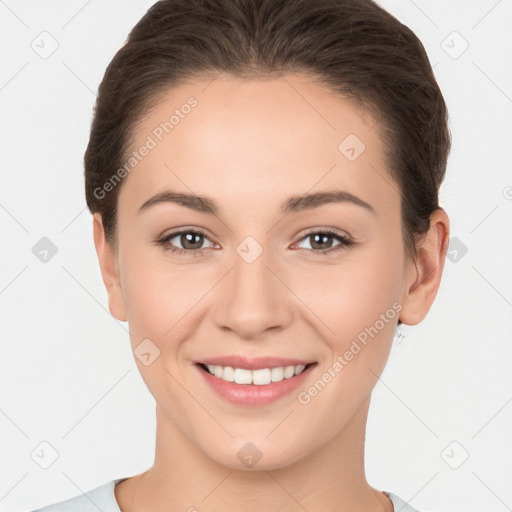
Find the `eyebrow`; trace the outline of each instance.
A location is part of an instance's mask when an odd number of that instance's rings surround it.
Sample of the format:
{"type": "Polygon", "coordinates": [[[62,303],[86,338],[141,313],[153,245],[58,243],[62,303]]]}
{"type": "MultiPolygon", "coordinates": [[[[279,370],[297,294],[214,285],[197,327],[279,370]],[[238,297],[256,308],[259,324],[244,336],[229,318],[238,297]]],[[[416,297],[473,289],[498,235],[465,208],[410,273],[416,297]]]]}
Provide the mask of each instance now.
{"type": "MultiPolygon", "coordinates": [[[[368,203],[354,195],[348,192],[340,190],[329,190],[320,192],[293,196],[289,198],[281,204],[280,210],[282,214],[296,213],[316,208],[326,204],[339,203],[350,203],[361,207],[376,215],[375,209],[368,203]]],[[[150,207],[158,204],[171,202],[188,208],[196,211],[215,215],[219,215],[222,211],[216,201],[209,197],[191,194],[176,192],[168,190],[158,194],[145,201],[140,207],[138,212],[139,214],[150,207]]]]}

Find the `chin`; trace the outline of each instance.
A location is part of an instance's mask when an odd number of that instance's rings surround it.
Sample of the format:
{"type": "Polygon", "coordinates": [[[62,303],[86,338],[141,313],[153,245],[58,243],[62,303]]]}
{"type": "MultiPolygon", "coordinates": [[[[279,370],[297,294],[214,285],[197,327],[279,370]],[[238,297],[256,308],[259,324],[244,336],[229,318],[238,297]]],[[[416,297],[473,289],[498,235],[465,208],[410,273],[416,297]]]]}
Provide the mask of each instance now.
{"type": "Polygon", "coordinates": [[[253,441],[243,440],[230,440],[229,443],[218,443],[218,450],[214,450],[213,452],[209,449],[201,450],[215,463],[233,470],[252,471],[269,471],[281,469],[290,466],[300,460],[307,455],[302,448],[299,453],[295,447],[291,446],[283,447],[281,443],[279,447],[267,439],[263,438],[261,440],[255,439],[253,441]]]}

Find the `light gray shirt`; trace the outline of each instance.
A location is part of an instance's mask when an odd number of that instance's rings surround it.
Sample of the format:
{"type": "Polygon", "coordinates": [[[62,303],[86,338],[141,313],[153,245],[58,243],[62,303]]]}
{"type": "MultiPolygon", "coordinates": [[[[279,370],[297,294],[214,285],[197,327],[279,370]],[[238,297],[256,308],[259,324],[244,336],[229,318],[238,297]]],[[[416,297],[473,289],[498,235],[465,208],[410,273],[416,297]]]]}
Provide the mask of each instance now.
{"type": "MultiPolygon", "coordinates": [[[[122,512],[115,498],[114,489],[116,485],[128,477],[113,480],[105,484],[83,494],[70,499],[46,506],[32,512],[98,512],[99,509],[103,512],[122,512]]],[[[419,512],[399,497],[389,492],[384,492],[393,503],[395,512],[419,512]]]]}

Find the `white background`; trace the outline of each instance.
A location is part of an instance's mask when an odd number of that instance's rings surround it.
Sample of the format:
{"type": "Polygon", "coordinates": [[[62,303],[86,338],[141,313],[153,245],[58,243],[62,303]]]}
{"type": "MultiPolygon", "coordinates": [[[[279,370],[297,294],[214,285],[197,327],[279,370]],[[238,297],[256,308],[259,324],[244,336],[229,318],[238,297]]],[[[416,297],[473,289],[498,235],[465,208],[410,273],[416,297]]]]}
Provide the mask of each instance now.
{"type": "MultiPolygon", "coordinates": [[[[138,372],[129,343],[127,326],[110,317],[92,240],[91,217],[85,207],[82,164],[97,86],[109,61],[152,1],[26,1],[0,0],[0,174],[0,224],[2,235],[0,262],[0,510],[22,512],[71,497],[114,479],[140,473],[152,465],[155,435],[154,402],[138,372]],[[42,469],[30,455],[45,440],[58,452],[58,459],[47,469],[42,469]],[[42,237],[48,237],[59,251],[43,264],[31,250],[42,237]],[[55,52],[44,60],[32,48],[46,36],[45,48],[51,48],[51,37],[59,44],[55,52]]],[[[423,512],[500,512],[512,509],[512,335],[512,64],[512,0],[449,1],[441,0],[383,0],[379,3],[411,28],[424,43],[450,111],[453,147],[440,201],[451,217],[452,237],[457,237],[469,250],[455,262],[447,261],[439,295],[427,319],[417,327],[404,327],[405,340],[395,344],[387,367],[374,392],[367,434],[367,476],[373,486],[396,493],[423,512]]]]}

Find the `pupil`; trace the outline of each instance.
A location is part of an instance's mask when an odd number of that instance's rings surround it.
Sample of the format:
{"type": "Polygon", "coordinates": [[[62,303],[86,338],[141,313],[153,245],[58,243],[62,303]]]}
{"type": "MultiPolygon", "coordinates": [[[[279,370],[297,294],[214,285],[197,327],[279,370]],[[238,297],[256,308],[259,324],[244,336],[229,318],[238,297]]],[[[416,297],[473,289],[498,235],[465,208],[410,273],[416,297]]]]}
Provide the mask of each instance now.
{"type": "MultiPolygon", "coordinates": [[[[317,234],[313,235],[314,239],[314,243],[311,245],[315,248],[317,244],[320,245],[323,243],[324,244],[326,243],[326,239],[330,238],[331,235],[327,234],[317,234]]],[[[326,248],[325,247],[319,246],[321,247],[316,247],[321,249],[326,248]]]]}

